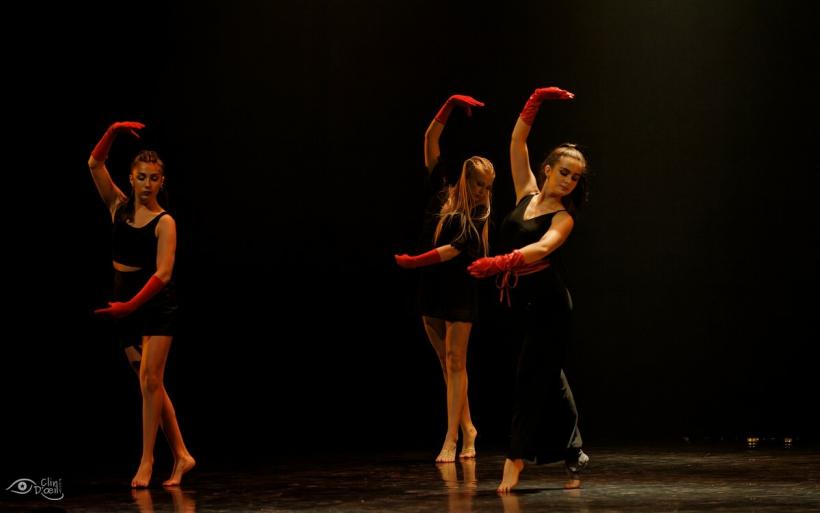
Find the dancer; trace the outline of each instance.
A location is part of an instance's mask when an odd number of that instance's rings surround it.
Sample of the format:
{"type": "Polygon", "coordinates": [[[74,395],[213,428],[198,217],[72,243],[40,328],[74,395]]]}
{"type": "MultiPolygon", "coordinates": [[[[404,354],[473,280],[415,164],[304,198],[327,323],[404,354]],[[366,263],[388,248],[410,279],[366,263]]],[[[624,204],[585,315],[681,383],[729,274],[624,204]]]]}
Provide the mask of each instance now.
{"type": "Polygon", "coordinates": [[[472,326],[477,316],[478,291],[477,284],[466,271],[467,264],[476,258],[487,255],[488,221],[490,213],[490,198],[495,172],[491,162],[483,157],[473,156],[463,162],[457,183],[447,184],[447,165],[441,157],[439,138],[454,106],[462,107],[470,116],[471,108],[485,105],[469,96],[455,95],[448,99],[431,122],[425,134],[424,157],[428,178],[435,189],[441,184],[441,192],[433,197],[433,205],[428,211],[428,224],[434,225],[432,240],[434,247],[423,254],[412,256],[404,254],[394,256],[398,265],[405,268],[423,267],[419,292],[419,302],[424,328],[441,364],[447,391],[448,427],[441,450],[435,461],[439,463],[455,462],[459,425],[463,436],[460,458],[474,458],[476,454],[475,443],[478,432],[472,422],[467,394],[468,382],[466,363],[468,343],[472,326]]]}
{"type": "Polygon", "coordinates": [[[506,493],[516,486],[526,461],[538,464],[564,460],[570,477],[564,488],[580,488],[579,472],[589,461],[581,449],[582,443],[577,424],[577,412],[570,388],[562,369],[570,337],[571,299],[559,273],[559,249],[571,233],[574,223],[574,215],[585,199],[586,177],[586,159],[574,144],[563,144],[554,149],[537,169],[545,177],[541,189],[531,169],[526,141],[538,109],[544,100],[569,100],[574,94],[555,87],[536,89],[520,114],[513,131],[510,148],[512,176],[516,194],[516,207],[502,222],[500,236],[505,254],[478,259],[469,266],[469,273],[480,278],[495,275],[504,300],[511,306],[516,322],[524,332],[517,366],[510,446],[498,492],[506,493]]]}
{"type": "Polygon", "coordinates": [[[175,329],[177,306],[172,278],[176,245],[176,228],[174,220],[158,203],[157,197],[165,178],[164,164],[154,151],[143,150],[133,160],[129,174],[130,192],[127,197],[113,181],[105,164],[110,149],[117,133],[129,133],[139,139],[138,131],[145,126],[138,122],[116,122],[109,127],[92,152],[88,164],[97,189],[109,211],[113,224],[114,301],[106,308],[95,310],[95,314],[114,317],[118,337],[132,366],[138,372],[142,397],[142,455],[140,465],[131,483],[133,488],[148,487],[154,462],[153,452],[158,426],[162,427],[174,455],[174,466],[170,477],[163,486],[178,486],[184,474],[194,467],[195,461],[188,451],[182,437],[173,406],[163,384],[164,369],[175,329]]]}

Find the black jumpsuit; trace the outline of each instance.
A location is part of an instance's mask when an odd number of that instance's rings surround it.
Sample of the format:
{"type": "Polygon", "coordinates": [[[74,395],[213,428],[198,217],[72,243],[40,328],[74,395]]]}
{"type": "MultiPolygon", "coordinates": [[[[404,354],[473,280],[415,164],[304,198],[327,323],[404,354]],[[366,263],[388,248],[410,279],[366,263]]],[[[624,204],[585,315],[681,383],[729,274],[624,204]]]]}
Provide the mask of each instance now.
{"type": "MultiPolygon", "coordinates": [[[[550,266],[535,273],[518,277],[517,283],[509,290],[513,317],[523,336],[517,366],[509,458],[527,460],[538,464],[564,460],[569,464],[577,461],[582,444],[577,422],[578,416],[572,393],[562,370],[571,336],[571,299],[558,271],[560,264],[560,249],[549,255],[550,266]]],[[[544,214],[525,221],[523,216],[534,195],[522,199],[516,207],[503,221],[500,229],[501,251],[505,253],[538,241],[547,231],[556,212],[544,214]]]]}

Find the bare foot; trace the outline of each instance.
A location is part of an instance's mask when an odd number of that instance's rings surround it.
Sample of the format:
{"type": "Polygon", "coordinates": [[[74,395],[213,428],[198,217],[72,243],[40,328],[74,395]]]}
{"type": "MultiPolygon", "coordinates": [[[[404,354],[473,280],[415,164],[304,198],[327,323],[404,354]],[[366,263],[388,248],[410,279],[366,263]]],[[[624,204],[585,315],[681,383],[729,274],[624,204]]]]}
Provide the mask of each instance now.
{"type": "Polygon", "coordinates": [[[462,449],[458,457],[464,459],[469,458],[475,458],[476,456],[475,441],[477,437],[477,431],[475,427],[471,426],[470,428],[463,432],[464,438],[462,444],[462,449]]]}
{"type": "Polygon", "coordinates": [[[179,486],[181,483],[182,476],[189,471],[195,466],[196,462],[190,454],[180,457],[175,460],[174,466],[171,477],[167,480],[163,482],[163,486],[179,486]]]}
{"type": "Polygon", "coordinates": [[[581,488],[581,483],[580,479],[570,479],[563,485],[564,489],[568,490],[572,490],[581,488]]]}
{"type": "Polygon", "coordinates": [[[565,462],[566,469],[570,479],[564,484],[564,489],[569,490],[576,490],[581,487],[580,474],[583,469],[589,464],[589,456],[579,449],[577,459],[573,462],[565,462]]]}
{"type": "Polygon", "coordinates": [[[455,462],[455,456],[457,443],[456,441],[445,438],[445,440],[441,450],[435,461],[438,463],[448,463],[455,462]]]}
{"type": "Polygon", "coordinates": [[[524,467],[524,463],[522,459],[510,460],[508,457],[505,461],[502,480],[497,489],[497,492],[502,493],[507,493],[518,484],[519,476],[524,467]]]}
{"type": "Polygon", "coordinates": [[[143,488],[148,487],[151,478],[153,462],[141,462],[139,467],[131,483],[131,488],[143,488]]]}

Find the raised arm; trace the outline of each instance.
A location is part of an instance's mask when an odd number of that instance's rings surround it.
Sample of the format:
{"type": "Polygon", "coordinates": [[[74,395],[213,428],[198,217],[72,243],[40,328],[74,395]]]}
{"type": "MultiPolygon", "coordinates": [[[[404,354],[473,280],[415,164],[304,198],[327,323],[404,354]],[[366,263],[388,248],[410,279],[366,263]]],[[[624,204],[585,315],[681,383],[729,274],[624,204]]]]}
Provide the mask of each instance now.
{"type": "Polygon", "coordinates": [[[526,142],[532,125],[543,100],[565,100],[574,98],[573,93],[555,87],[537,88],[528,100],[515,124],[511,139],[510,148],[511,170],[516,196],[516,206],[524,196],[538,192],[537,181],[531,169],[530,164],[527,144],[526,142]]]}
{"type": "Polygon", "coordinates": [[[440,159],[440,151],[439,140],[444,127],[451,113],[454,106],[458,106],[466,111],[468,116],[472,116],[472,107],[484,107],[483,103],[469,96],[463,95],[453,95],[445,102],[429,125],[425,133],[424,148],[424,155],[425,165],[428,171],[431,172],[440,159]]]}
{"type": "Polygon", "coordinates": [[[88,164],[93,180],[102,199],[113,216],[114,211],[119,203],[126,200],[126,196],[114,183],[105,164],[110,149],[117,134],[123,132],[127,132],[138,138],[137,130],[144,128],[144,124],[137,122],[115,122],[109,127],[93,150],[89,159],[88,164]]]}

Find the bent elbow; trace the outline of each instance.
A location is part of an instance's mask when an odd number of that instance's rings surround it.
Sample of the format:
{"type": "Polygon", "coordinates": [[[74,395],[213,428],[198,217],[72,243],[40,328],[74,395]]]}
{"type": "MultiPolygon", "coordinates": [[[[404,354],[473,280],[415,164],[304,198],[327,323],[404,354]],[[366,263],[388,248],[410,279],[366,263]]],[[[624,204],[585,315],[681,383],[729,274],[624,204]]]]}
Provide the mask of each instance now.
{"type": "Polygon", "coordinates": [[[172,275],[172,269],[158,269],[154,276],[161,280],[164,284],[168,284],[170,282],[172,275]]]}

